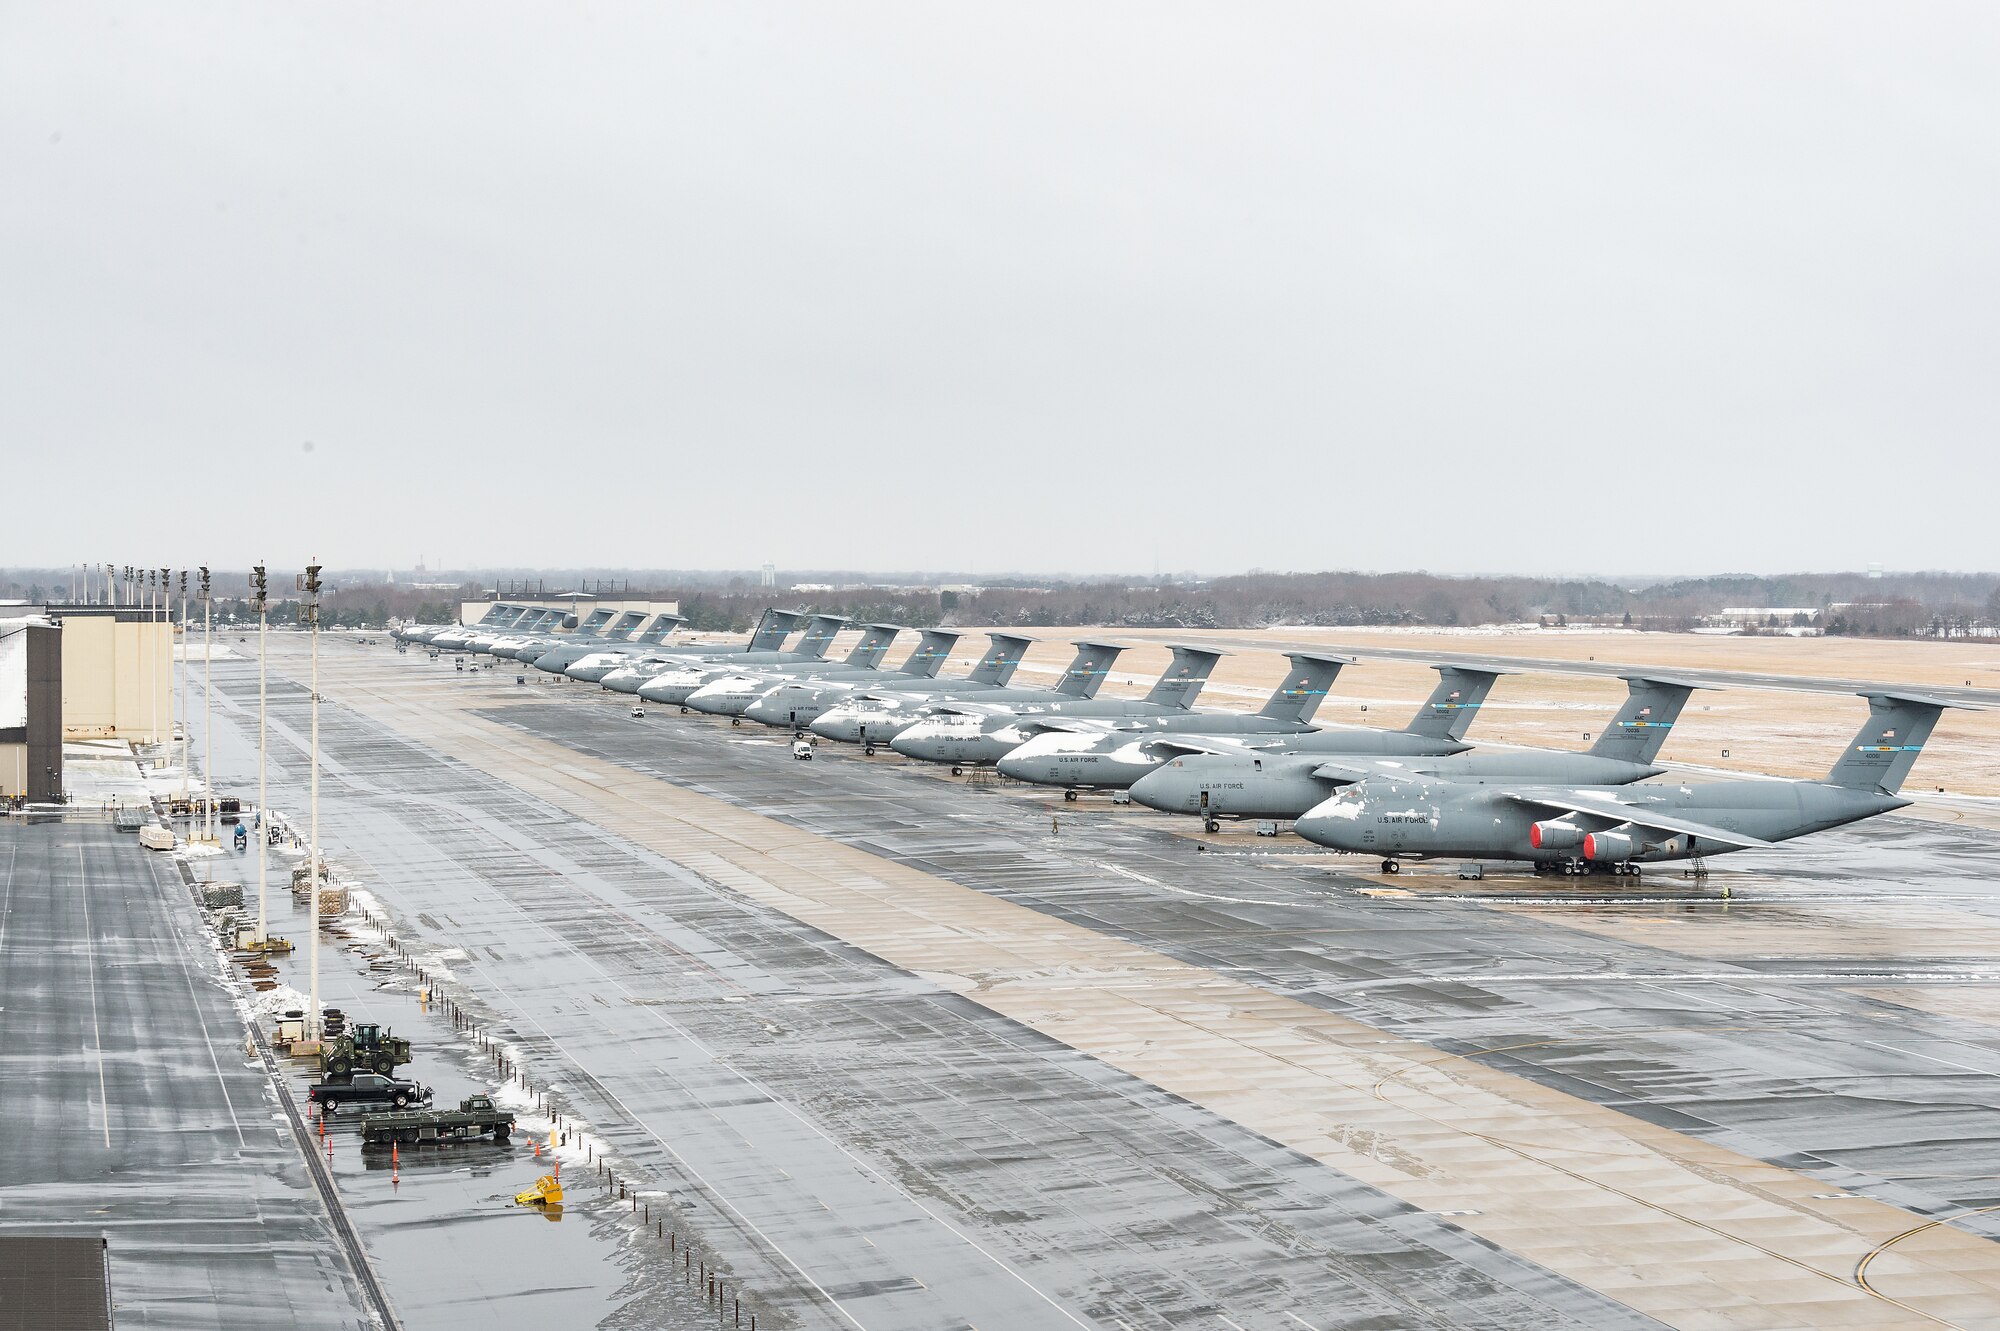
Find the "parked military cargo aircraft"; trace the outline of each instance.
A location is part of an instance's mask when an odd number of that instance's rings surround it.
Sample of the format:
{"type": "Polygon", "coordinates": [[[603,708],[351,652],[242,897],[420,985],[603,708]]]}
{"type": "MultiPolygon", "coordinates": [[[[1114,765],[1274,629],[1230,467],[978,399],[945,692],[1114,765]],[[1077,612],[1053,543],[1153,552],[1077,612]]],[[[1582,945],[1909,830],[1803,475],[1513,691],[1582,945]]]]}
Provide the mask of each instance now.
{"type": "Polygon", "coordinates": [[[1149,716],[1077,717],[1067,713],[999,759],[1001,773],[1030,783],[1065,787],[1069,799],[1079,790],[1124,788],[1181,749],[1172,746],[1174,737],[1211,735],[1249,739],[1313,732],[1312,718],[1342,666],[1351,663],[1351,658],[1304,652],[1288,654],[1292,668],[1258,713],[1163,713],[1149,716]]]}
{"type": "Polygon", "coordinates": [[[697,662],[740,662],[753,659],[771,659],[779,654],[784,640],[805,616],[801,612],[766,609],[746,643],[649,651],[617,661],[608,661],[608,654],[591,654],[564,672],[572,677],[597,682],[609,690],[632,694],[657,675],[669,669],[684,669],[697,662]],[[602,663],[609,667],[601,671],[596,668],[602,663]]]}
{"type": "Polygon", "coordinates": [[[1497,783],[1481,785],[1426,776],[1371,776],[1346,787],[1299,819],[1294,829],[1307,840],[1339,850],[1380,856],[1384,873],[1395,873],[1401,859],[1442,857],[1533,862],[1538,871],[1637,873],[1642,863],[1690,859],[1768,846],[1905,807],[1911,802],[1897,794],[1943,709],[1957,704],[1917,694],[1869,692],[1870,715],[1849,747],[1820,781],[1735,780],[1695,784],[1641,784],[1626,786],[1497,783]]]}
{"type": "MultiPolygon", "coordinates": [[[[777,680],[784,677],[855,676],[881,677],[881,664],[902,627],[888,624],[863,625],[861,634],[843,662],[784,667],[745,668],[724,673],[690,694],[684,706],[707,714],[740,717],[750,703],[777,680]]],[[[933,670],[943,657],[925,657],[933,670]]],[[[922,641],[916,653],[921,656],[926,650],[922,641]]]]}
{"type": "MultiPolygon", "coordinates": [[[[855,688],[917,686],[931,680],[947,660],[960,635],[943,629],[924,632],[918,644],[900,666],[890,671],[877,666],[858,667],[851,664],[801,672],[750,671],[712,682],[690,698],[689,705],[700,710],[739,716],[752,715],[762,703],[784,692],[802,700],[816,687],[845,684],[855,688]],[[702,707],[705,694],[712,705],[702,707]]],[[[816,708],[804,716],[796,710],[766,723],[786,725],[797,731],[819,714],[816,708]]],[[[763,722],[771,714],[768,710],[752,718],[763,722]]]]}
{"type": "Polygon", "coordinates": [[[1035,733],[1059,727],[1070,718],[1130,718],[1187,714],[1222,653],[1206,648],[1182,645],[1172,647],[1172,660],[1144,699],[1035,700],[1027,702],[1002,702],[985,699],[967,700],[939,706],[932,717],[898,734],[890,745],[905,756],[952,764],[954,768],[994,763],[1035,733]]]}
{"type": "MultiPolygon", "coordinates": [[[[869,701],[881,692],[894,692],[898,698],[968,697],[1006,687],[1032,639],[997,633],[989,635],[989,648],[965,677],[933,679],[924,685],[908,680],[854,678],[787,680],[769,689],[745,710],[745,716],[769,725],[797,728],[811,725],[839,705],[869,701]]],[[[855,734],[829,734],[824,737],[861,741],[862,737],[857,726],[855,734]]]]}
{"type": "Polygon", "coordinates": [[[1341,787],[1376,777],[1424,776],[1469,783],[1567,781],[1609,786],[1630,784],[1665,771],[1652,763],[1696,684],[1657,676],[1627,675],[1628,697],[1587,753],[1510,748],[1425,756],[1407,754],[1387,756],[1370,751],[1367,731],[1329,730],[1310,735],[1277,737],[1259,747],[1230,752],[1197,751],[1189,746],[1131,785],[1133,801],[1156,809],[1202,817],[1211,831],[1221,819],[1285,820],[1302,817],[1341,787]]]}
{"type": "MultiPolygon", "coordinates": [[[[824,713],[811,727],[816,735],[862,743],[868,752],[941,710],[968,702],[961,683],[948,691],[893,692],[881,689],[824,713]]],[[[1008,686],[974,691],[971,698],[983,703],[1012,704],[1093,699],[1122,648],[1117,645],[1086,640],[1075,643],[1078,650],[1057,684],[1051,687],[1008,686]]]]}
{"type": "Polygon", "coordinates": [[[702,685],[745,665],[796,665],[825,664],[825,653],[846,622],[842,616],[816,615],[809,619],[792,649],[773,652],[745,653],[717,660],[704,654],[655,675],[636,691],[643,700],[665,704],[682,705],[702,685]]]}

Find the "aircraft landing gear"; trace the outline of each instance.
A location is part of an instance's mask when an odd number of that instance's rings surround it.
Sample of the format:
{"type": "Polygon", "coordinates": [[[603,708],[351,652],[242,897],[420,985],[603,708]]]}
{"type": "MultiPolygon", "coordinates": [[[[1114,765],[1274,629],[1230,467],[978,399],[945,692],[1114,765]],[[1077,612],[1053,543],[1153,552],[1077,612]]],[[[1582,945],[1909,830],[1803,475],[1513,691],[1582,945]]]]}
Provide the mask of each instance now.
{"type": "Polygon", "coordinates": [[[680,714],[689,714],[691,710],[687,705],[680,705],[678,709],[680,714]]]}
{"type": "Polygon", "coordinates": [[[1385,858],[1381,864],[1381,872],[1385,874],[1397,874],[1400,870],[1399,860],[1392,858],[1385,858]]]}
{"type": "Polygon", "coordinates": [[[731,716],[731,723],[732,727],[740,727],[741,723],[741,717],[731,716]]]}
{"type": "Polygon", "coordinates": [[[1065,802],[1076,802],[1078,798],[1078,792],[1073,789],[1066,789],[1064,792],[1064,798],[1065,802]]]}
{"type": "Polygon", "coordinates": [[[956,776],[963,776],[963,769],[961,766],[955,765],[951,769],[951,775],[956,776]]]}
{"type": "Polygon", "coordinates": [[[1220,825],[1218,820],[1209,818],[1204,820],[1203,828],[1206,833],[1213,834],[1218,833],[1220,829],[1220,825]]]}
{"type": "Polygon", "coordinates": [[[871,757],[876,755],[876,747],[874,743],[865,743],[863,749],[864,755],[871,757]]]}

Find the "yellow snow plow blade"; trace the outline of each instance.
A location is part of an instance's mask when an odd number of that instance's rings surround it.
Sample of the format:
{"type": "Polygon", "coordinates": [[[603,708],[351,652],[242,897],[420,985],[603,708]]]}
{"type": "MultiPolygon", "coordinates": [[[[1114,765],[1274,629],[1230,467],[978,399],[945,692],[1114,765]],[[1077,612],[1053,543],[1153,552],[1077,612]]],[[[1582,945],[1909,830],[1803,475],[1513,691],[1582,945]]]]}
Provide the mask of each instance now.
{"type": "Polygon", "coordinates": [[[554,1175],[544,1175],[538,1179],[532,1188],[516,1195],[515,1199],[516,1205],[529,1206],[560,1206],[563,1199],[563,1190],[554,1175]]]}

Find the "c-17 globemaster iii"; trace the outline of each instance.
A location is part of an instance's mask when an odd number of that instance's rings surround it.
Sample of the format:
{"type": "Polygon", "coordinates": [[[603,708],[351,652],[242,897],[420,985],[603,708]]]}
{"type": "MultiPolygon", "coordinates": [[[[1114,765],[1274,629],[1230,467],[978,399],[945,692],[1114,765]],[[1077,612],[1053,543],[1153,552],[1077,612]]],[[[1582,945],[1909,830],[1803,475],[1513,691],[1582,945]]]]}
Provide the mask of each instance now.
{"type": "Polygon", "coordinates": [[[1295,823],[1298,834],[1324,847],[1381,857],[1383,872],[1394,873],[1403,857],[1530,861],[1540,871],[1637,873],[1642,863],[1692,859],[1774,844],[1902,808],[1912,803],[1897,794],[1943,709],[1958,704],[1918,694],[1867,691],[1871,715],[1823,780],[1741,780],[1683,784],[1647,783],[1625,786],[1538,784],[1470,784],[1427,777],[1392,779],[1373,777],[1346,787],[1295,823]]]}
{"type": "Polygon", "coordinates": [[[1503,748],[1425,756],[1372,754],[1343,744],[1353,731],[1329,730],[1310,735],[1277,738],[1268,745],[1229,753],[1183,751],[1133,784],[1131,799],[1150,808],[1202,817],[1212,832],[1220,819],[1286,820],[1302,817],[1340,787],[1378,776],[1427,776],[1474,783],[1501,781],[1569,781],[1622,786],[1665,771],[1652,763],[1696,684],[1657,676],[1627,675],[1628,697],[1588,752],[1503,748]]]}

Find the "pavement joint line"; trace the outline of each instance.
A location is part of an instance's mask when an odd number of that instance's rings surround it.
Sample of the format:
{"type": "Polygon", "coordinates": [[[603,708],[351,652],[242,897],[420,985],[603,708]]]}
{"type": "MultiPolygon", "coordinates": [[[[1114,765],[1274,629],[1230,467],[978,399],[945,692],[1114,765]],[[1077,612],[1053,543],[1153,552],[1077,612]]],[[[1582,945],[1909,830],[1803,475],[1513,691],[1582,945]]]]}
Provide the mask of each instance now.
{"type": "Polygon", "coordinates": [[[79,882],[78,896],[81,902],[85,921],[86,966],[89,976],[93,1033],[100,1093],[103,1139],[107,1151],[112,1145],[109,1123],[110,1117],[110,1105],[104,1067],[96,978],[94,927],[91,919],[87,865],[82,849],[78,846],[79,882]]]}
{"type": "Polygon", "coordinates": [[[192,969],[188,963],[183,939],[176,938],[175,955],[183,974],[190,998],[190,1002],[202,1031],[203,1041],[223,1096],[224,1103],[240,1145],[247,1147],[247,1140],[217,1056],[210,1029],[195,993],[192,969]]]}

